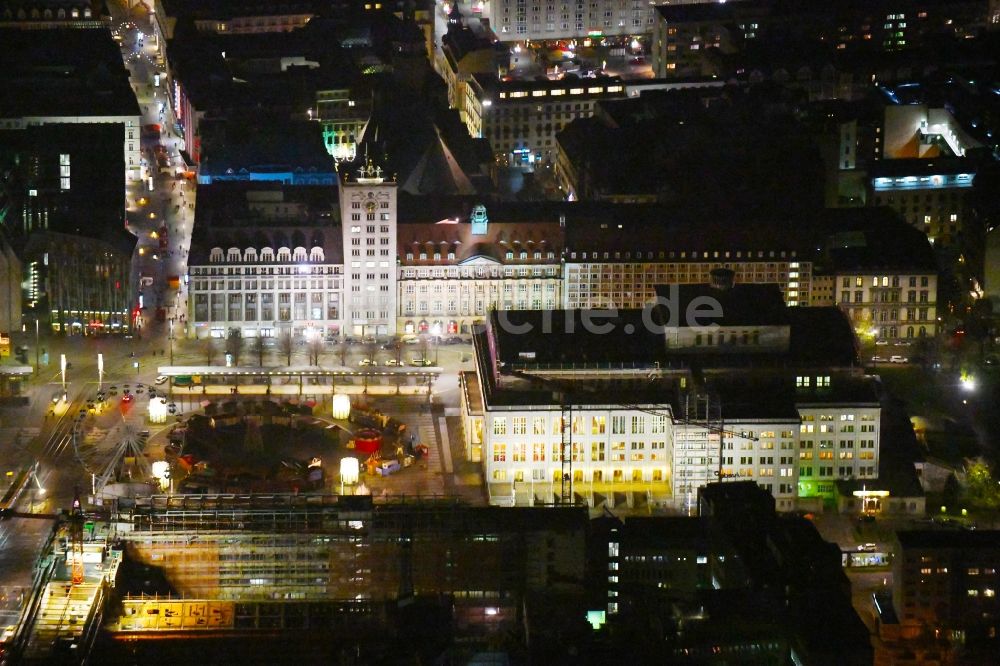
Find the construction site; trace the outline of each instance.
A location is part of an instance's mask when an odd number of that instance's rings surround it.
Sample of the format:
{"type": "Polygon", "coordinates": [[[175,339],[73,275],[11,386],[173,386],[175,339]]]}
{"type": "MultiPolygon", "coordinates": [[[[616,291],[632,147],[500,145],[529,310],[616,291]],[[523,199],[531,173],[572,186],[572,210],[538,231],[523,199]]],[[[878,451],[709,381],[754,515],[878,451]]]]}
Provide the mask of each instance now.
{"type": "Polygon", "coordinates": [[[282,655],[301,650],[304,659],[334,659],[349,651],[364,661],[381,651],[416,650],[409,638],[417,629],[429,647],[462,635],[471,649],[516,626],[527,597],[581,594],[588,512],[578,508],[508,510],[490,507],[470,507],[450,498],[394,499],[320,494],[274,495],[160,495],[109,504],[98,516],[84,516],[78,505],[65,515],[40,562],[40,576],[23,631],[10,645],[28,663],[80,663],[87,654],[97,664],[138,656],[146,663],[162,663],[166,639],[204,640],[208,652],[228,645],[233,636],[245,636],[244,648],[263,638],[282,655]]]}

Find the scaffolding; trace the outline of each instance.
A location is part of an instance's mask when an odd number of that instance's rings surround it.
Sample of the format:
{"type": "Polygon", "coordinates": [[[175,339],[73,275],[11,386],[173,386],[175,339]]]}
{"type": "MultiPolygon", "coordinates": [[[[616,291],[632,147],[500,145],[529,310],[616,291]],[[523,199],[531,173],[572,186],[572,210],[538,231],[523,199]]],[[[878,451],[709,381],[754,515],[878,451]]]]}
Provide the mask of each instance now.
{"type": "Polygon", "coordinates": [[[143,563],[162,568],[173,589],[185,598],[243,601],[391,600],[423,594],[462,593],[472,590],[500,595],[521,591],[526,577],[514,564],[536,556],[525,544],[537,542],[525,534],[560,531],[582,541],[586,530],[586,511],[567,508],[575,520],[562,520],[546,512],[546,520],[533,520],[488,508],[471,508],[454,498],[404,499],[376,503],[371,497],[317,496],[313,503],[302,501],[299,496],[274,496],[269,507],[247,497],[190,496],[183,499],[184,509],[133,508],[120,535],[131,557],[143,563]]]}

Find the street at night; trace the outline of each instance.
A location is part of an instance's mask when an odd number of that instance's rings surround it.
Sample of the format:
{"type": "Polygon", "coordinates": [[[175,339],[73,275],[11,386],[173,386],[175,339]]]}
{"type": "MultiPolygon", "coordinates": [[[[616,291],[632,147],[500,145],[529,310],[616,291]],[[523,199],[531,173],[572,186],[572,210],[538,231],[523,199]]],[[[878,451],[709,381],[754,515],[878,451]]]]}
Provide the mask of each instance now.
{"type": "Polygon", "coordinates": [[[754,0],[662,4],[505,0],[275,0],[8,0],[0,3],[0,472],[0,664],[331,664],[473,663],[910,665],[996,663],[1000,618],[1000,204],[1000,8],[988,0],[839,0],[833,5],[754,0]]]}

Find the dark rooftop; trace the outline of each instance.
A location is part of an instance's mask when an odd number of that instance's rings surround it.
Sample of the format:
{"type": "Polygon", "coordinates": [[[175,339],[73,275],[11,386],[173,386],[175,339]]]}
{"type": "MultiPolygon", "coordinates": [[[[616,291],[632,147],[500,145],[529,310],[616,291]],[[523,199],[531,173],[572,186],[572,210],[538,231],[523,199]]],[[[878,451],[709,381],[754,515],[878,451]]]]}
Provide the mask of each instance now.
{"type": "Polygon", "coordinates": [[[0,90],[0,117],[15,118],[26,116],[84,117],[95,116],[138,116],[140,112],[118,46],[107,29],[66,29],[26,30],[0,28],[0,90]]]}
{"type": "Polygon", "coordinates": [[[957,549],[961,550],[982,548],[987,549],[1000,549],[1000,530],[903,530],[895,533],[903,549],[912,548],[957,549]]]}
{"type": "Polygon", "coordinates": [[[661,285],[656,287],[656,294],[661,303],[669,304],[667,308],[659,308],[657,313],[665,315],[657,320],[669,327],[707,326],[714,324],[720,326],[787,326],[789,322],[787,307],[777,284],[736,284],[724,289],[706,284],[683,284],[679,285],[661,285]],[[716,306],[715,312],[721,311],[721,316],[707,315],[697,323],[687,320],[687,314],[695,312],[708,312],[716,306]],[[706,304],[713,304],[713,308],[707,308],[706,304]]]}

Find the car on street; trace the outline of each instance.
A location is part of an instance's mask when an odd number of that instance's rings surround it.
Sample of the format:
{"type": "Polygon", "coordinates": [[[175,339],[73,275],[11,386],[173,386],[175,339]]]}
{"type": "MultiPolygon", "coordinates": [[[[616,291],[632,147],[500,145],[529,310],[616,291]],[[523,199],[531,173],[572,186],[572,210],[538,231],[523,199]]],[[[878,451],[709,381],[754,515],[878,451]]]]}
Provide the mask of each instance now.
{"type": "Polygon", "coordinates": [[[452,336],[442,341],[442,344],[450,345],[461,344],[465,342],[462,337],[456,336],[452,336]]]}
{"type": "Polygon", "coordinates": [[[166,376],[160,375],[161,376],[157,376],[153,383],[157,385],[162,385],[168,381],[168,377],[166,376]]]}
{"type": "Polygon", "coordinates": [[[871,357],[871,361],[877,363],[882,362],[886,362],[887,358],[877,355],[871,357]]]}
{"type": "Polygon", "coordinates": [[[888,345],[889,343],[887,339],[882,338],[875,340],[875,345],[880,346],[888,345]]]}
{"type": "Polygon", "coordinates": [[[904,364],[909,362],[909,358],[899,355],[893,355],[889,357],[889,363],[900,364],[904,364]]]}
{"type": "Polygon", "coordinates": [[[358,364],[363,367],[370,366],[377,366],[378,362],[375,360],[367,358],[363,358],[358,364]]]}
{"type": "Polygon", "coordinates": [[[412,366],[423,367],[429,367],[434,365],[430,359],[421,358],[413,358],[410,363],[412,366]]]}
{"type": "Polygon", "coordinates": [[[124,404],[130,403],[134,400],[134,396],[132,394],[126,393],[121,397],[121,402],[124,404]]]}

